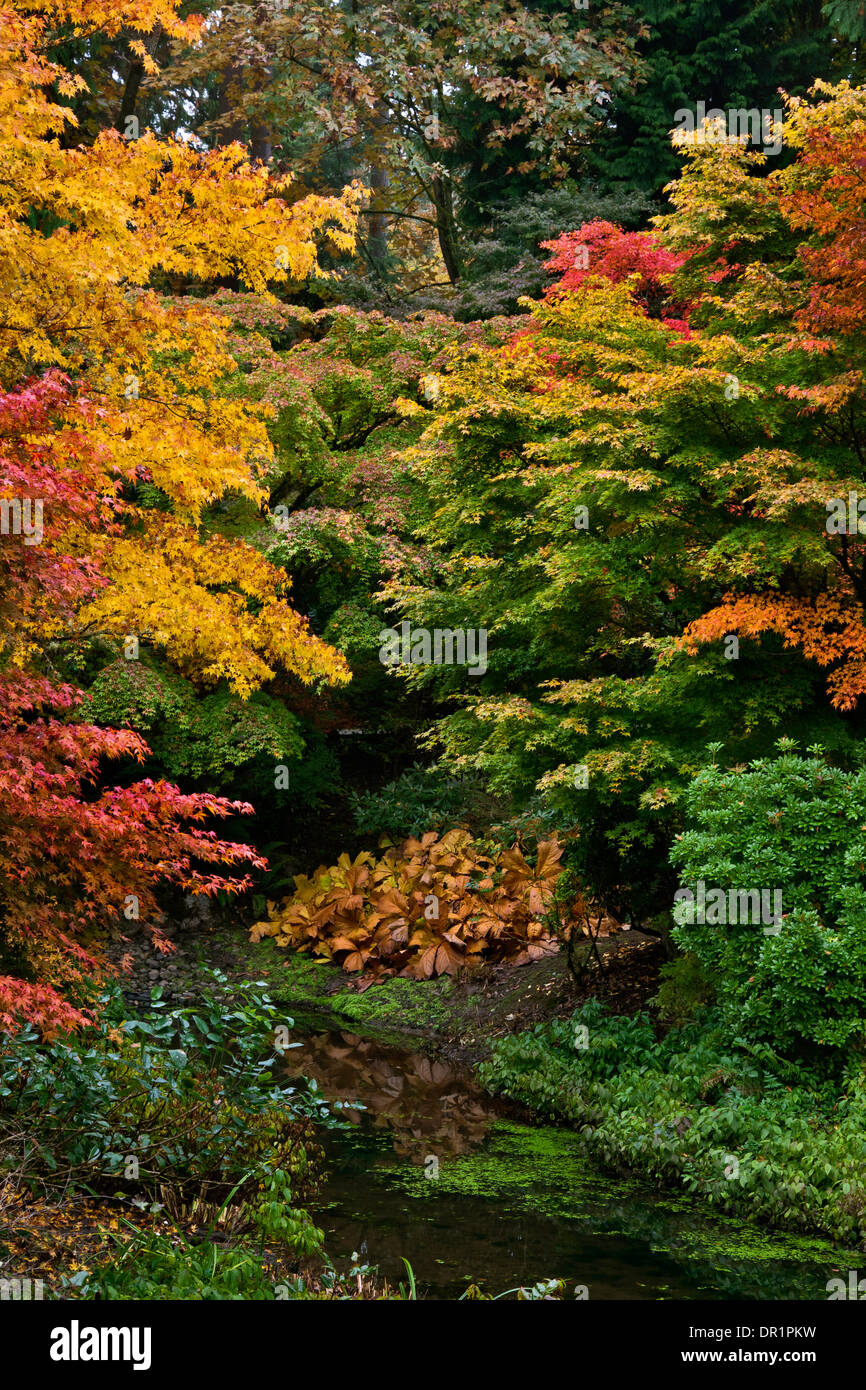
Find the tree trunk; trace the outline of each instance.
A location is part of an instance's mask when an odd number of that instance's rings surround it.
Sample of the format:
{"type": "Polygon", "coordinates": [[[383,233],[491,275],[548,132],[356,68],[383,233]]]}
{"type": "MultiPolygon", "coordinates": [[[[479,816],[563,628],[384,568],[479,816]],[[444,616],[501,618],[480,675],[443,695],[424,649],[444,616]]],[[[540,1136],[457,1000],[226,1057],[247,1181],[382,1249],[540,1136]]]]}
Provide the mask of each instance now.
{"type": "Polygon", "coordinates": [[[242,69],[239,64],[231,63],[225,70],[221,78],[218,95],[218,113],[220,117],[231,116],[231,120],[221,123],[217,129],[216,142],[219,147],[236,142],[243,142],[244,136],[243,123],[238,113],[239,104],[243,91],[243,82],[242,69]]]}
{"type": "MultiPolygon", "coordinates": [[[[124,92],[115,127],[122,134],[126,134],[126,122],[128,117],[134,115],[141,83],[145,69],[143,61],[131,55],[124,92]]],[[[153,57],[162,34],[162,27],[158,22],[151,32],[132,31],[133,36],[142,41],[149,56],[153,57]]]]}
{"type": "MultiPolygon", "coordinates": [[[[260,93],[267,88],[271,76],[268,64],[262,61],[246,62],[240,57],[225,68],[219,88],[218,105],[220,117],[229,116],[229,121],[218,130],[217,143],[221,146],[237,141],[248,145],[252,162],[269,163],[272,157],[272,132],[268,124],[259,117],[245,118],[242,113],[243,95],[260,93]]],[[[267,18],[267,7],[260,5],[254,8],[250,17],[250,35],[255,38],[258,27],[264,24],[267,18]]]]}
{"type": "Polygon", "coordinates": [[[450,282],[454,285],[459,280],[461,271],[460,256],[454,214],[452,185],[450,179],[435,174],[432,180],[433,201],[435,209],[438,239],[445,266],[450,282]]]}
{"type": "Polygon", "coordinates": [[[269,163],[272,157],[272,140],[270,128],[263,124],[255,124],[251,132],[251,159],[255,162],[269,163]]]}
{"type": "Polygon", "coordinates": [[[370,210],[371,214],[368,221],[367,246],[368,255],[378,274],[383,276],[388,250],[388,217],[384,210],[387,204],[388,192],[390,181],[387,169],[374,167],[370,170],[370,185],[373,193],[370,210]]]}

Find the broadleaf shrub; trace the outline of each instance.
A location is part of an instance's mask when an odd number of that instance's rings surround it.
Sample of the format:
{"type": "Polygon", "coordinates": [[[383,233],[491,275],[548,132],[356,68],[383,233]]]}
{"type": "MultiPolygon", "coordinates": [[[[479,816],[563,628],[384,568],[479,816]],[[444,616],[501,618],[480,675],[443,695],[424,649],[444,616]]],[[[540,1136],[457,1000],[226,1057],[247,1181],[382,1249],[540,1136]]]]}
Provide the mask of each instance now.
{"type": "Polygon", "coordinates": [[[866,1245],[866,1070],[857,1058],[835,1077],[788,1062],[768,1047],[733,1034],[720,1010],[658,1039],[648,1014],[627,1018],[609,1015],[596,999],[566,1018],[497,1040],[479,1075],[487,1087],[540,1113],[574,1123],[588,1152],[608,1164],[625,1164],[654,1182],[677,1185],[726,1212],[866,1245]]]}
{"type": "Polygon", "coordinates": [[[555,837],[538,843],[535,867],[531,866],[517,847],[483,853],[466,830],[452,829],[440,838],[435,832],[386,847],[380,859],[364,851],[353,861],[343,853],[335,867],[320,867],[312,877],[296,876],[296,893],[281,905],[271,904],[269,918],[252,928],[253,941],[272,936],[277,946],[306,951],[338,961],[348,973],[366,970],[426,978],[456,971],[482,958],[522,964],[559,949],[544,920],[552,900],[563,851],[555,837]]]}
{"type": "Polygon", "coordinates": [[[739,1033],[785,1048],[862,1048],[866,1034],[866,769],[851,772],[829,765],[821,756],[800,756],[784,741],[779,757],[755,760],[746,769],[707,768],[697,775],[685,792],[686,829],[670,851],[685,886],[694,892],[700,881],[727,894],[760,889],[781,892],[782,912],[777,931],[760,923],[699,921],[691,903],[676,904],[674,940],[698,959],[705,974],[715,983],[723,1012],[739,1033]]]}
{"type": "Polygon", "coordinates": [[[258,985],[230,989],[221,973],[213,970],[194,1005],[169,1008],[155,990],[148,1013],[133,1018],[116,985],[97,1001],[101,1026],[47,1042],[31,1024],[6,1041],[0,1060],[0,1176],[21,1177],[35,1190],[77,1182],[107,1193],[121,1192],[159,1202],[177,1219],[193,1206],[200,1220],[214,1214],[232,1191],[235,1214],[245,1219],[273,1170],[278,1167],[291,1178],[294,1193],[304,1201],[315,1189],[322,1155],[315,1141],[316,1129],[341,1123],[314,1089],[285,1083],[273,1072],[279,1058],[274,1029],[288,1022],[258,985]],[[127,1158],[135,1157],[135,1178],[127,1176],[127,1158]]]}

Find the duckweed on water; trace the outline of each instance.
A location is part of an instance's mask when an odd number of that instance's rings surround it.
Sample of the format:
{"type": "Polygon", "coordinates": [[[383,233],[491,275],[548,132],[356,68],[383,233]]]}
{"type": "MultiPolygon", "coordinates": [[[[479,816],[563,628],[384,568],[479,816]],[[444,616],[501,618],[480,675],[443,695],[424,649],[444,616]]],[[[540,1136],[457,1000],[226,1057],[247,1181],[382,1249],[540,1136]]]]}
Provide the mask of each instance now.
{"type": "Polygon", "coordinates": [[[482,1151],[439,1161],[437,1177],[428,1176],[427,1168],[380,1160],[373,1170],[377,1180],[423,1206],[458,1198],[495,1203],[499,1209],[571,1224],[589,1234],[639,1243],[655,1255],[669,1258],[698,1288],[725,1296],[764,1298],[823,1298],[828,1277],[840,1270],[857,1267],[857,1252],[842,1250],[817,1237],[762,1231],[732,1217],[712,1213],[696,1216],[693,1198],[651,1193],[634,1182],[615,1179],[593,1170],[574,1132],[495,1121],[482,1151]]]}
{"type": "Polygon", "coordinates": [[[844,1250],[818,1237],[778,1231],[764,1231],[724,1214],[707,1213],[696,1219],[694,1198],[686,1195],[652,1193],[651,1207],[646,1189],[636,1182],[613,1178],[594,1169],[574,1131],[495,1121],[482,1151],[439,1161],[438,1178],[427,1177],[425,1169],[385,1163],[377,1165],[376,1173],[413,1198],[424,1200],[444,1194],[483,1197],[562,1217],[577,1217],[605,1206],[611,1232],[615,1226],[624,1235],[635,1236],[635,1213],[642,1204],[668,1226],[679,1225],[677,1218],[686,1220],[671,1240],[654,1246],[692,1255],[766,1262],[790,1260],[834,1265],[857,1262],[857,1251],[844,1250]]]}
{"type": "Polygon", "coordinates": [[[386,1163],[377,1166],[377,1175],[395,1185],[412,1198],[423,1200],[447,1194],[489,1198],[503,1203],[532,1208],[553,1215],[580,1215],[589,1207],[617,1196],[618,1184],[592,1168],[581,1152],[577,1136],[568,1131],[527,1126],[498,1121],[492,1124],[487,1142],[480,1151],[439,1161],[437,1178],[427,1177],[428,1168],[386,1163]]]}

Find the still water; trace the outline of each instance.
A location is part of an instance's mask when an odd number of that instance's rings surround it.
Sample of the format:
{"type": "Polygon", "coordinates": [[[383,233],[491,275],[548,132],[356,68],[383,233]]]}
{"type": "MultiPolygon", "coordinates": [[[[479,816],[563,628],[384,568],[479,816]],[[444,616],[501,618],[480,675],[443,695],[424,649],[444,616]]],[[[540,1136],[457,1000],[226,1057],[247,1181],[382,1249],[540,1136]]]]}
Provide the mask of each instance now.
{"type": "Polygon", "coordinates": [[[330,1254],[341,1267],[355,1253],[394,1283],[407,1278],[404,1258],[410,1262],[421,1294],[429,1298],[456,1299],[473,1283],[495,1295],[552,1278],[565,1280],[565,1298],[614,1299],[827,1299],[826,1280],[849,1269],[851,1258],[822,1241],[785,1236],[711,1213],[686,1196],[658,1192],[604,1171],[584,1155],[573,1130],[515,1124],[466,1072],[420,1053],[391,1047],[345,1032],[297,1032],[283,1064],[290,1076],[308,1076],[329,1100],[346,1102],[347,1129],[327,1138],[329,1174],[314,1212],[330,1254]]]}

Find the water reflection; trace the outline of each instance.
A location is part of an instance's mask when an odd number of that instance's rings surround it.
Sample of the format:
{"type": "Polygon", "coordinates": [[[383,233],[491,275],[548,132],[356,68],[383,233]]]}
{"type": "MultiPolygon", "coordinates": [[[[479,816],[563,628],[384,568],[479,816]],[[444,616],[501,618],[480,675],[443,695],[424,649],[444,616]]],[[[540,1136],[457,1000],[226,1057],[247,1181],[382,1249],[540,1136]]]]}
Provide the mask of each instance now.
{"type": "Polygon", "coordinates": [[[313,1078],[325,1096],[349,1103],[343,1114],[351,1123],[391,1131],[394,1154],[420,1165],[433,1150],[439,1157],[466,1154],[483,1143],[498,1109],[464,1070],[420,1053],[389,1048],[347,1032],[330,1032],[299,1039],[302,1045],[287,1052],[283,1065],[289,1076],[313,1078]]]}
{"type": "Polygon", "coordinates": [[[574,1131],[502,1124],[500,1110],[463,1069],[410,1050],[396,1049],[344,1031],[294,1036],[301,1045],[287,1053],[281,1065],[288,1076],[313,1078],[326,1099],[346,1102],[351,1129],[326,1136],[330,1171],[315,1214],[326,1235],[326,1249],[340,1262],[357,1251],[393,1282],[405,1278],[404,1255],[411,1263],[425,1297],[455,1299],[473,1281],[497,1292],[549,1278],[564,1278],[570,1288],[587,1287],[590,1299],[825,1299],[827,1275],[848,1266],[822,1241],[796,1259],[759,1244],[771,1234],[711,1213],[685,1198],[614,1178],[584,1157],[574,1131]],[[436,1172],[428,1172],[429,1157],[436,1156],[436,1172]]]}

